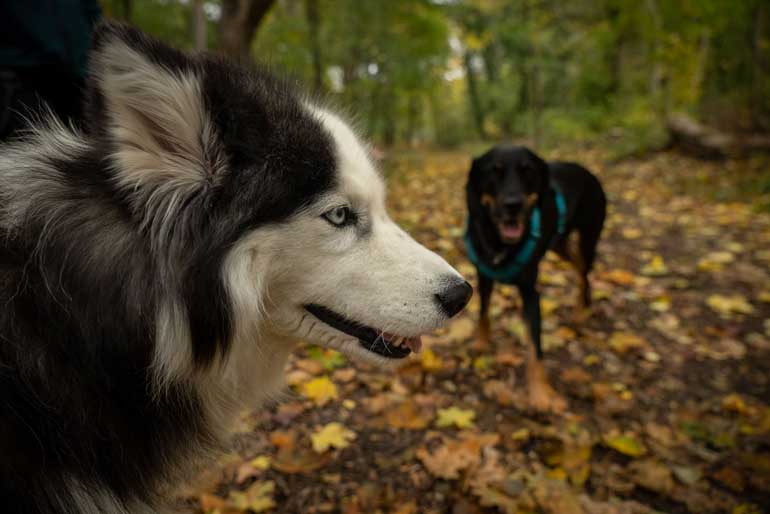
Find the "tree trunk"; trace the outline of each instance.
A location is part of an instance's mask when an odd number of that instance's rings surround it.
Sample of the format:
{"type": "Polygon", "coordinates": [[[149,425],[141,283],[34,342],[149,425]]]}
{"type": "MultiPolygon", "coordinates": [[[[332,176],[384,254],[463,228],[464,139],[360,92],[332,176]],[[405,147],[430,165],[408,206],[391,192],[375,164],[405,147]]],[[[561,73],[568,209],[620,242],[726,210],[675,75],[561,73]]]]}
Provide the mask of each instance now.
{"type": "Polygon", "coordinates": [[[667,126],[670,137],[670,145],[680,148],[686,152],[697,155],[702,158],[715,159],[731,156],[741,156],[756,152],[770,152],[770,135],[764,134],[745,134],[737,135],[726,133],[704,126],[685,115],[676,115],[667,120],[667,126]]]}
{"type": "Polygon", "coordinates": [[[470,104],[477,131],[480,138],[486,139],[486,133],[484,127],[484,120],[485,116],[478,89],[476,80],[476,76],[471,63],[472,58],[470,52],[466,51],[463,59],[465,70],[470,104]]]}
{"type": "Polygon", "coordinates": [[[396,122],[394,112],[396,109],[396,96],[393,90],[393,85],[385,85],[388,89],[385,95],[384,121],[383,134],[383,143],[388,147],[393,146],[396,140],[396,122]]]}
{"type": "Polygon", "coordinates": [[[323,71],[321,54],[320,31],[320,18],[319,13],[318,0],[305,0],[305,11],[309,32],[309,43],[311,54],[313,70],[313,83],[314,89],[317,93],[322,91],[323,87],[323,71]]]}
{"type": "Polygon", "coordinates": [[[207,46],[206,35],[207,24],[205,15],[203,9],[203,0],[194,0],[192,6],[192,18],[193,40],[194,49],[197,51],[205,50],[207,46]]]}
{"type": "Polygon", "coordinates": [[[409,93],[407,108],[407,121],[406,140],[409,145],[413,147],[417,147],[417,134],[420,105],[419,104],[419,98],[416,92],[409,93]]]}
{"type": "Polygon", "coordinates": [[[646,0],[646,6],[649,12],[655,28],[655,35],[651,43],[650,50],[652,65],[652,72],[650,75],[650,96],[655,104],[658,108],[658,114],[661,120],[666,118],[670,109],[668,92],[664,91],[665,75],[659,56],[660,52],[660,45],[659,38],[663,31],[663,22],[658,3],[654,0],[646,0]]]}
{"type": "Polygon", "coordinates": [[[257,28],[276,0],[222,0],[222,15],[220,24],[221,32],[221,41],[222,51],[227,55],[236,59],[248,59],[251,43],[257,28]]]}
{"type": "Polygon", "coordinates": [[[133,0],[121,0],[122,10],[122,19],[125,21],[130,23],[132,20],[132,14],[133,0]]]}
{"type": "Polygon", "coordinates": [[[770,107],[764,85],[766,79],[767,67],[765,56],[765,52],[762,47],[762,40],[765,34],[765,15],[767,11],[765,3],[761,0],[756,3],[753,14],[753,22],[751,84],[750,94],[751,104],[752,129],[767,129],[765,116],[770,115],[770,107]]]}

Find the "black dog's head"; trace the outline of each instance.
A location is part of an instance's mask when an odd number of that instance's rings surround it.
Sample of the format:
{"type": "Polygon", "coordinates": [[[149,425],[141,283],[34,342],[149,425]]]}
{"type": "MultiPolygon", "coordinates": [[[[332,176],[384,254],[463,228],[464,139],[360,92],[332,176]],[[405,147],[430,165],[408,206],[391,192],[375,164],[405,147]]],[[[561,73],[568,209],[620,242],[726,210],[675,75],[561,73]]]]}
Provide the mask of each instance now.
{"type": "Polygon", "coordinates": [[[473,160],[466,189],[469,212],[473,218],[488,222],[496,228],[496,232],[501,242],[508,244],[514,244],[520,241],[526,230],[532,210],[549,187],[548,166],[541,158],[527,148],[511,146],[496,146],[481,156],[473,160]]]}

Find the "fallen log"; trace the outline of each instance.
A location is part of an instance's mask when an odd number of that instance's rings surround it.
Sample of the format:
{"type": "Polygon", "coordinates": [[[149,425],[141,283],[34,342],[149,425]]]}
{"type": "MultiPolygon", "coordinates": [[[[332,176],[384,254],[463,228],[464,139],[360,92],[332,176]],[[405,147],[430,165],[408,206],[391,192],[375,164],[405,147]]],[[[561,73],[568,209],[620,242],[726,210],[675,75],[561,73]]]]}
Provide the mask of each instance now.
{"type": "Polygon", "coordinates": [[[725,133],[706,126],[685,115],[674,115],[667,120],[667,128],[670,138],[670,146],[677,147],[686,152],[708,159],[743,156],[756,152],[770,152],[770,134],[735,134],[725,133]]]}

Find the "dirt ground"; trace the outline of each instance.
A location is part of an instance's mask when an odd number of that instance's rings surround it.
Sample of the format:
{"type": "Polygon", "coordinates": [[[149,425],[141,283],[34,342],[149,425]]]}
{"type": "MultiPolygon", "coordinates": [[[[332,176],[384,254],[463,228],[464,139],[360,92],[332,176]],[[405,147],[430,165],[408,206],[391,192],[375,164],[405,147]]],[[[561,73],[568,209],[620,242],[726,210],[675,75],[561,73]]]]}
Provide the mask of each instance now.
{"type": "MultiPolygon", "coordinates": [[[[566,155],[547,155],[581,162],[601,176],[608,194],[610,210],[593,279],[594,315],[580,326],[570,322],[577,284],[570,268],[551,255],[541,267],[540,287],[543,298],[545,365],[554,387],[569,400],[567,413],[548,415],[529,412],[525,399],[523,328],[515,289],[498,286],[492,299],[493,353],[472,350],[479,299],[445,329],[426,339],[425,349],[396,371],[383,372],[348,361],[338,353],[303,346],[287,367],[288,390],[284,401],[241,419],[231,452],[201,476],[196,487],[185,492],[178,502],[191,512],[370,513],[485,513],[622,514],[659,512],[756,514],[770,511],[770,216],[756,212],[756,198],[733,204],[712,200],[741,163],[705,163],[668,153],[613,164],[598,150],[585,149],[566,155]]],[[[416,152],[388,162],[390,214],[418,240],[439,253],[475,283],[474,271],[465,258],[461,241],[465,214],[464,187],[469,158],[461,152],[416,152]]]]}

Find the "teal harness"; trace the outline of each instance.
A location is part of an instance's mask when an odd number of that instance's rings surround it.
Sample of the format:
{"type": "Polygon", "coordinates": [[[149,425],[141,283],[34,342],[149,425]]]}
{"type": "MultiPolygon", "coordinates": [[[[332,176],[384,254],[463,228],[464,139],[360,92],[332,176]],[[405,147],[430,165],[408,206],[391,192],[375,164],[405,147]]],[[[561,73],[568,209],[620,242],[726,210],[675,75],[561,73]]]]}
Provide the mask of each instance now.
{"type": "MultiPolygon", "coordinates": [[[[464,239],[467,254],[469,259],[479,270],[483,275],[498,282],[509,283],[513,282],[523,268],[531,259],[541,237],[541,215],[539,207],[535,207],[530,216],[529,236],[515,257],[509,264],[502,268],[492,267],[480,259],[473,245],[467,227],[464,239]]],[[[566,226],[566,216],[567,212],[565,198],[557,186],[553,185],[551,187],[555,194],[555,200],[558,213],[557,232],[549,245],[559,236],[564,234],[566,226]]]]}

